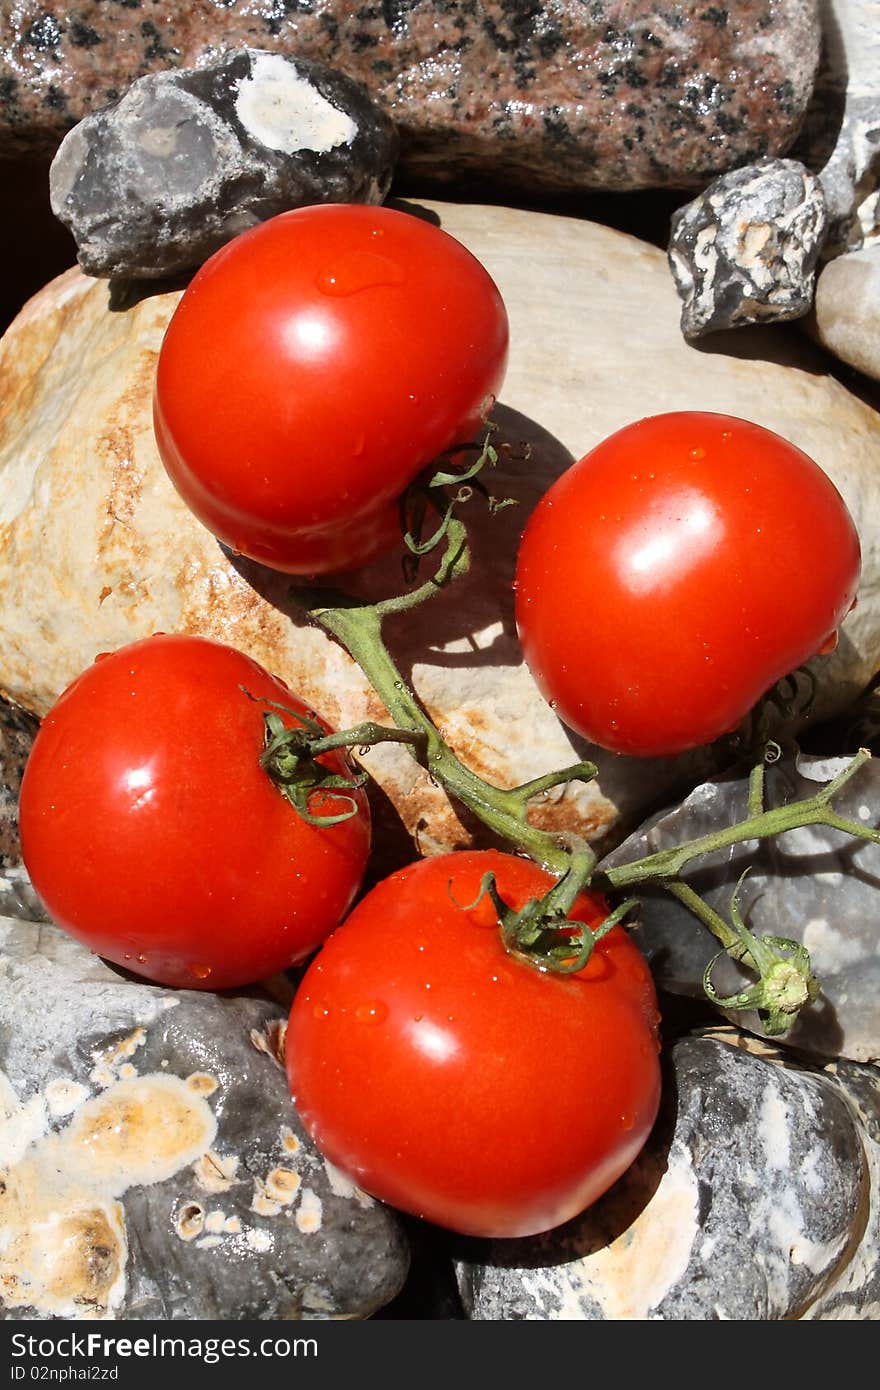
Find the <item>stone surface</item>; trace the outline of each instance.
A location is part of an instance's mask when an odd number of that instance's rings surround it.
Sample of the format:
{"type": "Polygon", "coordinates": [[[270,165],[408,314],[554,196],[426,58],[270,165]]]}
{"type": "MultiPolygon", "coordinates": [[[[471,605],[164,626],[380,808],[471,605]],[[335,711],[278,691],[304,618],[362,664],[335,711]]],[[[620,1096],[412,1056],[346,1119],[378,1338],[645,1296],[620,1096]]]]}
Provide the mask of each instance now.
{"type": "Polygon", "coordinates": [[[381,203],[391,184],[398,144],[394,123],[371,102],[364,89],[338,70],[276,53],[247,49],[226,54],[216,64],[199,70],[169,71],[138,78],[119,101],[84,119],[63,139],[50,168],[51,208],[76,238],[79,265],[90,275],[161,278],[200,264],[232,237],[278,213],[300,205],[329,202],[381,203]]]}
{"type": "Polygon", "coordinates": [[[456,1263],[465,1309],[473,1319],[584,1320],[789,1320],[802,1318],[851,1258],[862,1232],[867,1176],[859,1125],[838,1087],[820,1074],[793,1071],[711,1037],[690,1036],[675,1042],[668,1055],[665,1091],[658,1124],[642,1155],[610,1192],[577,1220],[544,1236],[521,1241],[475,1243],[456,1263]]]}
{"type": "Polygon", "coordinates": [[[806,1315],[809,1319],[836,1320],[880,1320],[880,1070],[846,1061],[830,1063],[825,1073],[841,1088],[857,1115],[866,1158],[869,1181],[863,1204],[863,1230],[854,1253],[806,1315]]]}
{"type": "Polygon", "coordinates": [[[870,245],[841,256],[826,264],[819,275],[816,289],[813,324],[818,340],[839,359],[875,380],[880,380],[880,241],[873,241],[870,245]]]}
{"type": "MultiPolygon", "coordinates": [[[[549,828],[574,827],[592,838],[623,835],[654,807],[709,776],[724,751],[705,750],[674,760],[631,760],[600,752],[567,733],[540,696],[522,660],[515,634],[512,584],[518,540],[531,508],[562,469],[612,431],[640,415],[696,407],[742,415],[781,433],[816,458],[840,488],[861,530],[864,585],[836,653],[815,663],[817,719],[849,705],[880,665],[880,417],[827,375],[823,359],[800,334],[769,327],[737,333],[736,356],[698,351],[681,341],[677,300],[661,250],[582,221],[484,206],[423,205],[482,260],[501,288],[511,318],[511,359],[497,416],[512,449],[491,480],[496,496],[517,495],[520,504],[490,517],[483,507],[473,510],[473,562],[470,575],[423,609],[389,623],[390,644],[438,723],[466,763],[501,784],[512,785],[586,757],[595,757],[601,772],[595,784],[557,789],[535,808],[535,821],[549,828]]],[[[150,402],[157,352],[177,295],[151,295],[124,311],[111,308],[108,287],[74,270],[56,280],[26,307],[0,346],[0,380],[8,405],[0,433],[0,689],[40,714],[97,654],[154,631],[193,631],[233,643],[279,674],[339,728],[383,714],[346,655],[318,630],[289,618],[288,579],[240,561],[237,568],[185,508],[161,468],[152,435],[150,402]]],[[[412,836],[425,853],[470,843],[475,832],[404,750],[384,744],[363,757],[374,777],[377,841],[388,867],[410,857],[412,836]]],[[[400,592],[400,557],[396,554],[344,582],[376,595],[400,592]]]]}
{"type": "Polygon", "coordinates": [[[407,1273],[408,1244],[397,1214],[371,1200],[319,1157],[293,1111],[280,1057],[285,1009],[268,998],[171,991],[124,978],[51,926],[0,919],[0,1015],[4,1019],[0,1049],[0,1193],[2,1318],[279,1319],[366,1318],[398,1294],[407,1273]]]}
{"type": "MultiPolygon", "coordinates": [[[[729,922],[730,902],[740,876],[749,869],[738,903],[747,928],[758,936],[775,934],[806,946],[822,990],[816,1001],[802,1012],[780,1043],[819,1057],[847,1057],[861,1062],[880,1059],[880,956],[877,949],[877,885],[880,880],[880,845],[859,840],[815,824],[757,843],[752,841],[706,856],[681,876],[729,922]]],[[[638,894],[643,904],[638,941],[650,960],[657,985],[667,992],[703,999],[703,971],[721,949],[714,936],[680,903],[659,889],[638,894]]],[[[610,854],[602,867],[609,867],[720,829],[744,818],[747,807],[746,779],[712,781],[695,789],[679,807],[649,823],[610,854]]],[[[796,763],[790,758],[766,770],[766,806],[771,807],[810,796],[846,766],[848,760],[802,757],[796,763]]],[[[875,759],[861,768],[832,804],[838,813],[855,822],[880,824],[880,768],[875,759]]],[[[714,968],[711,979],[719,995],[728,996],[746,988],[753,977],[726,956],[714,968]]],[[[759,1014],[751,1010],[730,1015],[740,1026],[763,1035],[759,1014]]]]}
{"type": "Polygon", "coordinates": [[[821,0],[822,51],[813,94],[800,136],[790,152],[817,174],[824,192],[829,215],[829,223],[822,254],[827,259],[858,247],[880,233],[880,70],[880,10],[876,0],[821,0]]]}
{"type": "Polygon", "coordinates": [[[821,184],[797,160],[775,159],[748,165],[714,179],[700,196],[673,214],[668,252],[671,270],[682,302],[681,330],[690,341],[713,331],[757,323],[789,320],[805,315],[812,304],[816,269],[827,219],[821,184]]]}
{"type": "Polygon", "coordinates": [[[135,78],[163,68],[204,66],[224,47],[248,46],[290,52],[338,67],[363,84],[401,127],[402,169],[410,180],[451,183],[467,177],[529,192],[703,186],[714,174],[759,157],[784,153],[798,132],[812,89],[820,47],[815,0],[742,0],[736,5],[705,5],[702,0],[634,6],[624,0],[558,0],[524,5],[502,0],[397,0],[379,5],[259,0],[179,0],[161,7],[139,0],[109,6],[101,0],[16,0],[8,15],[0,55],[0,153],[54,148],[70,125],[120,95],[135,78]]]}

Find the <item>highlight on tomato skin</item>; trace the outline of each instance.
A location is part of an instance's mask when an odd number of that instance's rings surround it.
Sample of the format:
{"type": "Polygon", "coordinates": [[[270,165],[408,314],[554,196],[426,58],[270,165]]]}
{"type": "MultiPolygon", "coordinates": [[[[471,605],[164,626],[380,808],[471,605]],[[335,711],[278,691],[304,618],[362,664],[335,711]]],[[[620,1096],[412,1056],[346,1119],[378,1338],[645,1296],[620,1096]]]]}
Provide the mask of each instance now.
{"type": "MultiPolygon", "coordinates": [[[[309,965],[294,998],[285,1040],[288,1077],[296,1111],[319,1150],[369,1194],[413,1215],[464,1234],[499,1238],[536,1234],[570,1220],[599,1197],[635,1160],[654,1124],[660,1096],[657,999],[647,961],[621,926],[600,939],[585,970],[571,977],[541,971],[509,954],[502,945],[495,910],[487,896],[477,903],[482,876],[491,869],[502,897],[517,909],[555,881],[531,861],[496,851],[459,851],[422,860],[388,877],[366,894],[309,965]]],[[[588,892],[575,902],[570,915],[596,927],[609,911],[601,896],[588,892]]]]}
{"type": "MultiPolygon", "coordinates": [[[[261,768],[267,701],[309,717],[307,706],[255,661],[231,647],[201,637],[158,634],[102,656],[67,687],[42,722],[24,771],[19,802],[22,856],[36,890],[54,922],[100,956],[147,979],[178,988],[216,990],[252,984],[305,959],[340,921],[360,887],[370,847],[370,810],[363,790],[334,794],[314,809],[324,815],[355,810],[348,820],[321,827],[307,823],[261,768]]],[[[334,773],[347,774],[345,756],[334,751],[319,760],[334,773]]],[[[297,727],[296,716],[275,711],[287,726],[297,727]]]]}
{"type": "Polygon", "coordinates": [[[568,469],[547,492],[528,521],[521,540],[516,569],[516,622],[524,658],[540,690],[566,725],[600,747],[635,756],[671,755],[708,743],[736,728],[775,683],[834,644],[836,632],[856,600],[861,564],[859,536],[845,502],[827,474],[801,449],[757,424],[723,414],[687,410],[650,417],[622,427],[568,469]]]}
{"type": "Polygon", "coordinates": [[[154,396],[154,434],[165,468],[178,491],[199,520],[227,547],[280,571],[321,575],[359,567],[401,538],[395,505],[419,472],[445,451],[479,437],[505,377],[509,324],[500,292],[483,266],[456,238],[416,216],[386,207],[324,203],[282,213],[241,234],[205,262],[186,289],[168,325],[159,355],[154,396]]]}

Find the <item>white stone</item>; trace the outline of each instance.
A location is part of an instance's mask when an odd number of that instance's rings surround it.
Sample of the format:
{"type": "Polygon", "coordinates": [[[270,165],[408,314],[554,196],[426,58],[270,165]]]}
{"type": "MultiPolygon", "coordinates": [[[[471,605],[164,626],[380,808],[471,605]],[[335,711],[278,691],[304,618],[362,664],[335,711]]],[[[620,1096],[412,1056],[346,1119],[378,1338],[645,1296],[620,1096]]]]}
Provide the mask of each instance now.
{"type": "Polygon", "coordinates": [[[880,380],[880,240],[830,261],[819,274],[815,299],[815,325],[818,338],[826,348],[841,360],[873,379],[880,380]]]}

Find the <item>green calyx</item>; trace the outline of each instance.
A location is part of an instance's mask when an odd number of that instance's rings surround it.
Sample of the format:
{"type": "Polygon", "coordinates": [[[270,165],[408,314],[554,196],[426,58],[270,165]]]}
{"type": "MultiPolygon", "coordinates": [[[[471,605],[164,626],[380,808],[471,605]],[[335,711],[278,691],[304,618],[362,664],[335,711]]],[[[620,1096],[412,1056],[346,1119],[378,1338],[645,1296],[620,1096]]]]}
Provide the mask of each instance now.
{"type": "Polygon", "coordinates": [[[367,779],[366,773],[353,773],[349,776],[335,773],[317,760],[319,754],[314,751],[315,744],[320,743],[322,731],[319,725],[288,709],[288,714],[301,721],[300,727],[289,728],[277,712],[264,713],[265,746],[259,762],[274,784],[307,823],[317,827],[335,825],[351,818],[358,813],[358,805],[353,793],[363,787],[367,779]],[[340,800],[346,809],[322,815],[314,806],[331,800],[337,804],[340,800]]]}
{"type": "Polygon", "coordinates": [[[730,948],[717,954],[710,962],[704,974],[703,983],[706,994],[718,1007],[732,1011],[757,1010],[761,1015],[764,1028],[768,1035],[776,1036],[786,1032],[802,1008],[816,999],[820,991],[819,982],[813,974],[809,953],[802,944],[772,935],[757,937],[746,927],[739,909],[739,895],[746,874],[742,874],[731,900],[730,915],[739,950],[730,948]],[[712,983],[711,976],[716,962],[726,954],[735,954],[736,958],[758,974],[758,981],[742,991],[726,997],[719,996],[712,983]]]}

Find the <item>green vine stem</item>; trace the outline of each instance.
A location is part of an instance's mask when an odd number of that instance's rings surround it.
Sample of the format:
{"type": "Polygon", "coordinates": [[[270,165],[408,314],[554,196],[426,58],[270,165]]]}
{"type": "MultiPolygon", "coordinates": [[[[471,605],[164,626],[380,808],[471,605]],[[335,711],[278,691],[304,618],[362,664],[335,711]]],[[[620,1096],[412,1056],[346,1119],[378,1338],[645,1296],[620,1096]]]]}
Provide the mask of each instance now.
{"type": "MultiPolygon", "coordinates": [[[[363,671],[382,701],[398,729],[422,736],[420,742],[409,745],[411,754],[448,793],[476,815],[495,834],[529,855],[558,878],[567,874],[572,867],[571,847],[555,835],[537,828],[528,821],[528,804],[537,794],[573,780],[590,780],[598,774],[595,764],[582,762],[507,790],[489,784],[460,761],[439,732],[398,670],[382,639],[382,620],[391,612],[402,611],[396,600],[375,605],[353,606],[308,606],[311,617],[341,642],[363,671]]],[[[597,859],[594,851],[580,855],[577,876],[586,883],[597,859]]]]}
{"type": "Polygon", "coordinates": [[[840,816],[829,803],[871,757],[870,751],[862,749],[856,754],[838,776],[824,786],[812,797],[770,810],[763,810],[732,826],[705,835],[666,850],[661,850],[632,863],[609,870],[601,876],[608,888],[615,891],[638,883],[674,881],[693,859],[746,841],[767,838],[804,826],[820,824],[874,843],[880,843],[880,831],[840,816]]]}
{"type": "MultiPolygon", "coordinates": [[[[445,551],[434,576],[403,594],[370,604],[333,590],[296,588],[291,598],[348,651],[384,704],[395,726],[392,730],[373,723],[318,738],[299,728],[287,733],[304,765],[314,768],[313,759],[331,748],[367,746],[382,741],[400,741],[448,795],[469,809],[495,836],[529,856],[558,880],[543,898],[515,912],[500,900],[493,881],[482,886],[494,901],[506,947],[542,969],[581,969],[605,927],[596,932],[566,917],[581,890],[590,887],[614,898],[643,884],[658,884],[684,904],[714,934],[723,950],[758,974],[757,982],[739,995],[722,1000],[711,985],[711,964],[704,980],[707,995],[724,1008],[757,1008],[766,1014],[768,1031],[784,1031],[799,1008],[815,999],[818,990],[805,949],[795,943],[766,936],[758,940],[744,927],[734,893],[729,923],[680,877],[693,860],[744,842],[766,838],[809,825],[821,825],[879,844],[880,831],[837,814],[832,800],[871,757],[867,750],[860,751],[840,774],[809,799],[768,810],[764,805],[764,765],[782,756],[778,745],[765,741],[750,776],[747,816],[743,821],[597,874],[597,856],[585,840],[574,834],[559,835],[539,829],[529,821],[529,802],[540,793],[576,780],[590,781],[598,774],[595,764],[583,761],[508,789],[490,784],[461,762],[442,736],[393,661],[382,636],[383,621],[422,604],[469,569],[469,553],[465,525],[453,513],[460,494],[434,503],[442,521],[427,545],[406,538],[412,555],[419,556],[445,540],[445,551]]],[[[285,768],[284,735],[275,728],[272,750],[276,768],[285,768]]],[[[462,475],[440,472],[427,483],[428,488],[460,484],[462,475]]],[[[629,898],[614,909],[609,921],[616,922],[631,914],[637,903],[629,898]]],[[[286,793],[299,808],[304,802],[294,771],[286,793]]],[[[487,442],[482,458],[495,458],[487,442]]]]}

